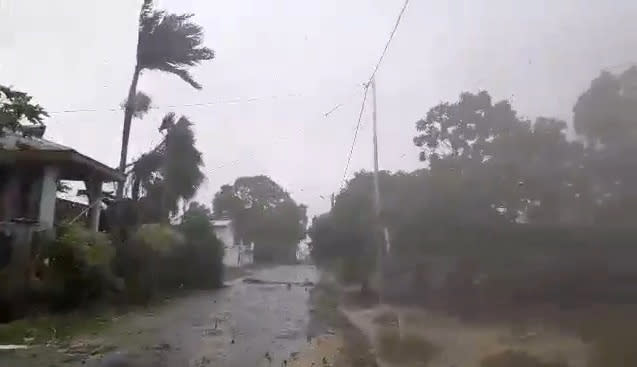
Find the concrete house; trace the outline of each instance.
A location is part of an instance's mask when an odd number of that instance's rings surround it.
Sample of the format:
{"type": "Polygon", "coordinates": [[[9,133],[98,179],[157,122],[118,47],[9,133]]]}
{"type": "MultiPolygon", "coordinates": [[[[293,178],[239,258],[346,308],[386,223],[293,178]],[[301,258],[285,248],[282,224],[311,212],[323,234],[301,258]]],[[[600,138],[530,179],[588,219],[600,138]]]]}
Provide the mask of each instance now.
{"type": "Polygon", "coordinates": [[[57,184],[59,180],[81,181],[85,184],[89,198],[88,213],[90,228],[97,230],[101,213],[102,185],[106,182],[116,182],[124,180],[124,176],[117,171],[68,147],[34,136],[27,136],[6,132],[0,138],[0,222],[5,223],[17,222],[28,223],[41,230],[52,229],[55,222],[55,208],[57,196],[57,184]]]}
{"type": "Polygon", "coordinates": [[[254,263],[253,262],[253,244],[245,245],[234,236],[234,227],[231,219],[225,218],[218,219],[213,219],[212,224],[217,238],[223,243],[224,249],[224,255],[223,262],[225,266],[234,267],[238,267],[254,263]]]}
{"type": "Polygon", "coordinates": [[[3,291],[9,299],[18,297],[26,289],[27,279],[26,270],[33,252],[32,248],[40,239],[51,238],[55,235],[54,227],[57,197],[57,185],[60,180],[83,181],[86,187],[89,201],[85,211],[88,227],[97,231],[102,207],[102,183],[122,181],[125,177],[117,171],[68,147],[41,138],[44,128],[39,133],[27,136],[6,131],[0,132],[0,270],[7,268],[8,283],[3,291]]]}

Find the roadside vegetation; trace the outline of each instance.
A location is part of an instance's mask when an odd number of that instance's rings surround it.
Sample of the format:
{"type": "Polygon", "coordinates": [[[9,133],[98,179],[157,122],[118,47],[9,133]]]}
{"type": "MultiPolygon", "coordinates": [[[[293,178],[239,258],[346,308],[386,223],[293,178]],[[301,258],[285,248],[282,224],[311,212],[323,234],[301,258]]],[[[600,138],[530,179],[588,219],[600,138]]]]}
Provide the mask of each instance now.
{"type": "Polygon", "coordinates": [[[356,327],[352,325],[339,309],[339,302],[342,296],[338,286],[323,278],[319,282],[310,292],[310,303],[312,308],[312,312],[310,324],[315,330],[314,331],[317,335],[333,333],[338,333],[342,335],[343,345],[340,349],[336,360],[333,364],[334,366],[355,367],[377,367],[375,356],[371,353],[369,340],[356,327]]]}
{"type": "MultiPolygon", "coordinates": [[[[137,52],[137,64],[128,96],[122,106],[125,112],[120,168],[127,180],[119,184],[117,198],[110,192],[104,192],[102,218],[99,232],[90,231],[80,216],[57,215],[55,231],[34,238],[23,280],[4,264],[0,264],[0,322],[27,318],[0,325],[0,342],[39,342],[72,334],[81,330],[90,331],[101,325],[100,317],[82,320],[81,313],[92,314],[93,310],[118,309],[131,305],[143,305],[180,290],[217,288],[223,284],[223,245],[216,237],[211,223],[212,213],[205,205],[191,201],[204,179],[202,153],[197,149],[195,134],[189,117],[168,113],[157,123],[162,137],[157,145],[131,163],[127,162],[128,137],[132,118],[142,119],[153,103],[148,95],[137,91],[137,81],[144,70],[158,70],[176,75],[194,87],[200,89],[189,73],[189,68],[214,57],[213,51],[203,46],[203,29],[192,21],[192,15],[174,14],[155,8],[152,1],[144,0],[140,13],[137,52]]],[[[0,85],[0,135],[7,133],[28,135],[33,128],[44,128],[43,119],[48,116],[43,107],[32,102],[31,95],[0,85]]],[[[68,191],[70,186],[58,182],[58,191],[68,191]]]]}
{"type": "Polygon", "coordinates": [[[632,86],[637,75],[637,66],[618,74],[602,72],[580,96],[573,107],[573,124],[575,135],[567,133],[567,122],[544,116],[532,122],[519,115],[509,101],[495,101],[486,91],[461,94],[457,101],[444,102],[427,110],[423,118],[415,122],[414,144],[419,148],[423,168],[410,172],[379,172],[382,209],[378,217],[374,211],[373,173],[359,171],[336,196],[331,211],[313,219],[309,230],[312,257],[320,265],[335,272],[344,283],[360,285],[361,292],[378,293],[380,284],[373,284],[379,273],[383,275],[382,299],[389,303],[422,307],[449,314],[467,322],[543,323],[556,326],[592,343],[590,365],[611,366],[633,357],[634,343],[621,341],[630,340],[637,301],[637,249],[634,245],[637,187],[634,174],[637,164],[634,137],[637,132],[637,107],[632,86]],[[380,223],[389,230],[391,251],[384,254],[384,269],[376,268],[382,236],[380,223]],[[610,322],[610,315],[625,308],[619,322],[610,322]],[[596,317],[592,310],[599,308],[605,310],[596,317]]]}
{"type": "Polygon", "coordinates": [[[384,327],[379,330],[377,345],[379,350],[379,355],[382,359],[395,364],[426,367],[438,352],[438,348],[432,343],[419,335],[408,333],[410,334],[401,335],[397,327],[384,327]]]}

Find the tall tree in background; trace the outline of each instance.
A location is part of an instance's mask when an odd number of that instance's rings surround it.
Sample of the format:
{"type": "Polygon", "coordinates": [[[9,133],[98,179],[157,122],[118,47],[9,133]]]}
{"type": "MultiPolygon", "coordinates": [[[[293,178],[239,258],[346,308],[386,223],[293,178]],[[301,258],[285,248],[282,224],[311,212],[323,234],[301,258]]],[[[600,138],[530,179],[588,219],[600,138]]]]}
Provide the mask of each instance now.
{"type": "Polygon", "coordinates": [[[298,205],[284,189],[267,176],[239,177],[232,186],[224,184],[213,200],[214,213],[218,216],[227,214],[233,221],[237,238],[246,244],[255,243],[255,259],[263,261],[290,261],[295,254],[296,247],[301,239],[305,238],[305,229],[307,222],[306,209],[305,205],[298,205]]]}
{"type": "Polygon", "coordinates": [[[520,117],[507,100],[493,103],[487,91],[476,94],[462,93],[458,102],[440,104],[430,109],[425,118],[415,123],[419,134],[414,139],[415,144],[422,148],[421,159],[429,163],[430,179],[429,185],[437,188],[438,196],[450,195],[439,203],[442,211],[452,206],[443,203],[462,203],[462,214],[465,220],[493,222],[503,218],[510,222],[524,220],[551,222],[581,220],[574,215],[587,189],[580,167],[583,163],[584,146],[577,142],[569,142],[566,138],[566,122],[550,118],[539,118],[533,123],[520,117]],[[558,201],[563,201],[564,206],[558,205],[558,201]]]}
{"type": "Polygon", "coordinates": [[[575,131],[587,141],[587,165],[592,193],[595,197],[597,210],[596,220],[616,224],[622,223],[629,224],[637,220],[637,162],[637,88],[637,67],[633,66],[619,75],[603,72],[591,82],[590,86],[578,99],[573,109],[575,131]]]}
{"type": "MultiPolygon", "coordinates": [[[[131,125],[135,112],[135,103],[130,103],[137,100],[137,86],[139,78],[143,70],[157,70],[175,74],[196,89],[201,89],[201,85],[197,83],[189,73],[188,68],[197,65],[203,61],[214,59],[214,52],[209,48],[202,46],[203,38],[203,31],[201,27],[191,21],[193,14],[173,14],[153,9],[153,0],[144,0],[140,14],[136,63],[127,99],[125,105],[124,122],[122,136],[122,143],[119,168],[121,172],[125,171],[128,152],[128,147],[131,125]]],[[[123,196],[123,185],[119,185],[117,192],[118,199],[123,196]]]]}

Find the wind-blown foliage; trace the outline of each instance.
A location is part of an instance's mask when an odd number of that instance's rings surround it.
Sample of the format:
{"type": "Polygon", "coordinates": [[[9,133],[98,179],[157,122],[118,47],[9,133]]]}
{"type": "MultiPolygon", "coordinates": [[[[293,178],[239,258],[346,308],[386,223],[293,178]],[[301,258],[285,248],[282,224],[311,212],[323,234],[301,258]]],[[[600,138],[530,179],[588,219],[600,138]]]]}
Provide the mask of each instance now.
{"type": "MultiPolygon", "coordinates": [[[[201,85],[197,83],[189,72],[189,68],[214,58],[214,52],[210,49],[203,46],[203,27],[191,22],[192,14],[174,14],[154,9],[152,0],[144,0],[140,14],[136,60],[136,64],[128,94],[127,101],[136,100],[138,80],[143,70],[156,70],[175,74],[196,89],[201,89],[201,85]]],[[[122,137],[122,147],[120,157],[120,171],[124,172],[128,153],[128,145],[132,120],[137,111],[135,107],[138,103],[125,103],[124,123],[122,137]]],[[[121,198],[123,194],[123,185],[119,185],[117,196],[121,198]]]]}
{"type": "Polygon", "coordinates": [[[201,85],[195,81],[188,71],[188,67],[196,66],[203,61],[214,59],[214,53],[211,49],[202,46],[203,40],[203,28],[191,21],[193,14],[172,14],[165,11],[152,10],[152,1],[146,0],[141,13],[137,54],[138,69],[157,70],[175,74],[196,89],[201,89],[201,85]]]}
{"type": "Polygon", "coordinates": [[[170,213],[177,213],[179,202],[191,199],[206,176],[201,170],[203,163],[201,152],[195,147],[195,138],[191,127],[192,123],[185,117],[181,117],[175,122],[175,115],[171,113],[165,116],[161,123],[161,130],[166,132],[164,138],[160,144],[149,152],[142,155],[133,165],[132,171],[133,189],[132,197],[136,200],[140,199],[140,191],[145,191],[145,203],[153,206],[147,211],[159,217],[149,218],[167,220],[170,213]]]}

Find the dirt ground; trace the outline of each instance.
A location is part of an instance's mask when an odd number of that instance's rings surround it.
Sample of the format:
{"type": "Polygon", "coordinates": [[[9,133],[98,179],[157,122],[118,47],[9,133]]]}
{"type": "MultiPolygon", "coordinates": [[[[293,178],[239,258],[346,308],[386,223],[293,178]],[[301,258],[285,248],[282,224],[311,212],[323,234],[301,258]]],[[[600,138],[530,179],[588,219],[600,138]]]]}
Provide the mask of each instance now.
{"type": "MultiPolygon", "coordinates": [[[[448,367],[453,366],[478,367],[484,357],[510,349],[526,352],[544,361],[563,361],[574,367],[586,367],[588,346],[577,337],[539,325],[528,325],[522,333],[506,325],[485,325],[463,322],[448,316],[432,313],[422,309],[404,308],[391,308],[387,306],[377,306],[372,308],[349,308],[342,310],[348,319],[361,330],[373,341],[375,349],[378,349],[378,334],[383,328],[394,327],[400,322],[402,334],[415,334],[434,344],[439,351],[427,366],[432,367],[448,367]],[[392,315],[398,321],[390,326],[380,321],[388,315],[392,315]]],[[[392,366],[388,362],[380,360],[379,366],[392,366]]]]}

